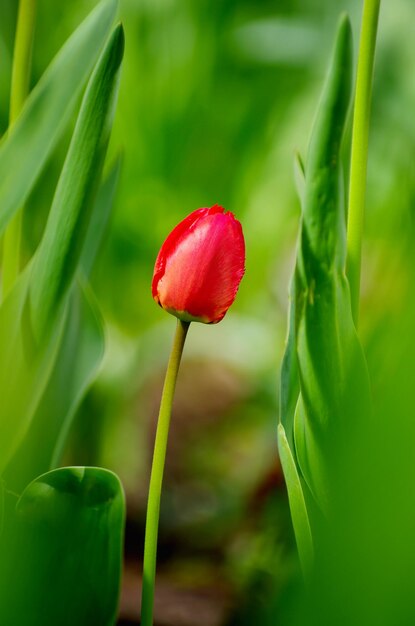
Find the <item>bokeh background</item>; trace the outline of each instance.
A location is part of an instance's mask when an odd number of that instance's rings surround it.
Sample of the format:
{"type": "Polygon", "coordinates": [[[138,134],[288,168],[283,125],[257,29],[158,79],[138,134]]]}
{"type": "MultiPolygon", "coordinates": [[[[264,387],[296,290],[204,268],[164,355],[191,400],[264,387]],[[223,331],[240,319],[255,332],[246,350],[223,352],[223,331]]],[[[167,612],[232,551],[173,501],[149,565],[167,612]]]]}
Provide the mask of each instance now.
{"type": "MultiPolygon", "coordinates": [[[[145,507],[155,425],[164,372],[175,322],[152,302],[150,287],[154,261],[161,243],[172,227],[193,209],[218,203],[235,213],[243,225],[247,246],[246,274],[235,303],[222,323],[211,327],[192,324],[177,390],[162,500],[156,609],[156,624],[166,626],[238,626],[289,623],[296,606],[298,566],[285,489],[277,454],[278,376],[286,330],[288,284],[293,265],[300,212],[294,181],[293,154],[298,149],[304,156],[340,11],[351,15],[357,48],[362,0],[120,0],[120,16],[127,36],[120,95],[109,160],[122,152],[122,168],[111,222],[91,280],[105,321],[108,349],[101,373],[80,407],[65,456],[67,463],[103,465],[121,476],[127,495],[126,561],[119,624],[137,624],[145,507]]],[[[346,573],[338,571],[338,585],[325,589],[338,611],[337,586],[347,588],[355,568],[363,573],[357,579],[367,598],[389,595],[377,621],[361,623],[387,623],[398,599],[404,625],[414,581],[412,528],[415,431],[413,400],[415,347],[414,268],[415,155],[415,8],[413,0],[382,2],[375,75],[364,252],[360,335],[367,355],[379,419],[374,432],[362,434],[364,452],[347,467],[349,505],[362,514],[352,532],[361,534],[361,562],[351,561],[346,573]],[[358,488],[363,476],[371,476],[370,502],[358,488]]],[[[39,0],[31,84],[35,83],[65,39],[95,5],[95,0],[39,0]]],[[[29,201],[25,216],[25,248],[28,258],[38,244],[69,139],[69,129],[29,201]]],[[[7,128],[10,69],[17,0],[1,0],[0,37],[0,130],[7,128]]],[[[327,565],[327,581],[335,571],[334,562],[327,565]]],[[[357,612],[363,621],[363,602],[357,612]]]]}

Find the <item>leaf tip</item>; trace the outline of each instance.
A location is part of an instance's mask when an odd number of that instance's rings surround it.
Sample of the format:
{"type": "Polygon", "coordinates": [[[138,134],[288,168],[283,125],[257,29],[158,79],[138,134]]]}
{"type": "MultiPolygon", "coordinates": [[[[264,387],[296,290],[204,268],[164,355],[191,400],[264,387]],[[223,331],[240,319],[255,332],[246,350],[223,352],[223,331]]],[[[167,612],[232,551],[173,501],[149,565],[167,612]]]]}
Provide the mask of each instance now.
{"type": "Polygon", "coordinates": [[[352,29],[351,22],[349,16],[347,12],[342,12],[339,18],[338,25],[338,29],[337,34],[339,43],[350,48],[350,54],[352,51],[352,29]]]}
{"type": "Polygon", "coordinates": [[[125,37],[124,30],[123,26],[121,22],[116,24],[116,25],[113,31],[112,36],[114,49],[116,49],[118,53],[117,57],[120,64],[123,57],[124,50],[125,46],[125,37]]]}

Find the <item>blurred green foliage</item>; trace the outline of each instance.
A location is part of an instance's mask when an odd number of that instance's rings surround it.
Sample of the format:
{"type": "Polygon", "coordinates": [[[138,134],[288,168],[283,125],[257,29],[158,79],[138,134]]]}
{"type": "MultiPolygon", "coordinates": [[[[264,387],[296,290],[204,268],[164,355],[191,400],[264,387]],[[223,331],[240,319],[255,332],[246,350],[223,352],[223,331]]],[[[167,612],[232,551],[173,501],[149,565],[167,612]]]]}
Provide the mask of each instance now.
{"type": "MultiPolygon", "coordinates": [[[[292,271],[300,211],[294,185],[293,156],[296,149],[305,154],[339,12],[346,9],[351,16],[356,50],[362,4],[359,0],[287,0],[255,2],[251,0],[121,0],[120,16],[125,27],[126,47],[117,114],[110,149],[114,155],[123,150],[123,164],[112,221],[91,280],[106,322],[107,354],[101,376],[82,405],[65,458],[72,463],[100,463],[119,473],[126,487],[131,530],[126,552],[138,560],[155,415],[174,324],[151,300],[150,286],[154,260],[165,236],[178,221],[197,207],[221,203],[242,221],[247,242],[247,271],[234,307],[218,327],[191,326],[179,383],[162,506],[161,570],[172,571],[175,583],[190,567],[200,585],[220,579],[230,586],[231,609],[224,610],[232,624],[253,623],[254,608],[257,623],[274,624],[280,615],[303,624],[304,614],[293,616],[298,596],[286,586],[295,570],[294,546],[285,494],[276,462],[277,382],[285,335],[289,277],[292,271]]],[[[371,432],[362,432],[355,459],[345,458],[345,490],[337,519],[348,520],[327,541],[328,549],[340,545],[316,577],[313,611],[332,625],[337,606],[346,606],[352,590],[357,609],[335,623],[408,624],[414,550],[412,485],[415,424],[413,404],[415,329],[413,236],[415,208],[415,88],[413,32],[414,0],[396,0],[382,3],[375,73],[364,250],[360,335],[368,360],[378,421],[371,432]],[[364,610],[381,595],[384,600],[372,616],[364,610]],[[359,552],[349,550],[359,533],[359,552]],[[343,559],[348,565],[340,574],[336,563],[343,559]],[[392,622],[396,603],[401,614],[392,622]],[[354,516],[347,518],[348,502],[354,516]]],[[[92,0],[74,0],[70,3],[39,0],[34,55],[33,85],[64,40],[96,3],[92,0]]],[[[28,259],[40,239],[69,139],[69,133],[57,148],[29,201],[25,215],[25,251],[28,259]]],[[[11,55],[16,9],[16,0],[2,0],[0,30],[0,130],[6,130],[11,55]]]]}

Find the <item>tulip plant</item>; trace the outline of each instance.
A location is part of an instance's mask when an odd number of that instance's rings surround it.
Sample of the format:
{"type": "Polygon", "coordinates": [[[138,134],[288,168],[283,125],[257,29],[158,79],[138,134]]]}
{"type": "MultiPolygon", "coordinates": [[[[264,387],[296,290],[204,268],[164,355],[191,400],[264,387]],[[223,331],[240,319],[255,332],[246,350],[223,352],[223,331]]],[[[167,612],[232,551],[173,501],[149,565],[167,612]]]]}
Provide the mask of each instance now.
{"type": "Polygon", "coordinates": [[[352,33],[347,15],[341,18],[331,62],[314,126],[305,165],[298,159],[302,217],[294,275],[292,280],[288,338],[281,373],[280,421],[278,429],[280,456],[286,480],[293,523],[301,562],[305,573],[309,572],[319,548],[319,533],[326,523],[332,523],[333,503],[339,497],[339,464],[342,458],[353,459],[353,447],[361,420],[369,420],[371,415],[370,387],[365,359],[357,334],[361,250],[367,162],[369,118],[372,78],[379,5],[379,0],[366,0],[364,8],[354,108],[347,218],[344,206],[344,189],[342,161],[342,142],[349,111],[352,91],[352,33]]]}
{"type": "Polygon", "coordinates": [[[144,556],[141,619],[142,626],[151,626],[153,622],[154,588],[155,582],[158,525],[161,491],[172,404],[179,367],[187,332],[192,321],[208,324],[215,324],[221,321],[234,300],[245,269],[245,245],[241,225],[230,212],[225,213],[221,206],[216,205],[210,208],[201,208],[192,213],[175,227],[164,243],[156,260],[152,285],[153,297],[160,306],[177,318],[176,332],[166,375],[159,414],[149,491],[147,511],[144,556]]]}
{"type": "Polygon", "coordinates": [[[62,451],[72,418],[85,391],[95,377],[103,355],[104,344],[102,324],[88,279],[108,215],[117,177],[118,161],[102,176],[117,95],[124,44],[123,27],[113,26],[117,8],[116,0],[103,0],[67,41],[29,95],[28,89],[35,16],[35,0],[20,0],[12,72],[9,130],[0,144],[0,228],[3,234],[2,291],[0,314],[0,623],[6,625],[110,626],[116,619],[120,579],[125,506],[120,480],[109,470],[87,467],[60,467],[62,451]],[[56,189],[41,242],[26,266],[22,268],[21,237],[22,208],[71,118],[82,92],[82,103],[56,189]]]}

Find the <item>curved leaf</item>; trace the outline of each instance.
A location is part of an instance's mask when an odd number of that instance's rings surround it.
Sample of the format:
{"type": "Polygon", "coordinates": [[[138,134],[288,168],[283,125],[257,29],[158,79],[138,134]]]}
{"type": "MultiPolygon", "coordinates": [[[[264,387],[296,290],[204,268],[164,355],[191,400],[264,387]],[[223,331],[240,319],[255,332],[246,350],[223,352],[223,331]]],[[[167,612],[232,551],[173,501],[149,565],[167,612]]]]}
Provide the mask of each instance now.
{"type": "Polygon", "coordinates": [[[283,425],[290,447],[294,452],[294,444],[293,431],[294,415],[300,389],[295,337],[295,307],[296,303],[295,290],[295,280],[293,279],[291,283],[289,309],[288,332],[281,370],[280,377],[280,408],[279,412],[281,425],[283,425]]]}
{"type": "Polygon", "coordinates": [[[9,295],[0,308],[0,393],[1,397],[0,408],[0,477],[11,457],[24,437],[45,388],[55,360],[65,318],[62,315],[48,335],[34,352],[33,341],[28,314],[27,298],[32,267],[31,264],[24,272],[9,295]]]}
{"type": "Polygon", "coordinates": [[[306,256],[303,271],[307,274],[309,269],[314,272],[319,268],[326,270],[334,266],[343,269],[345,261],[345,226],[344,209],[339,210],[343,199],[339,189],[341,174],[340,149],[346,120],[350,105],[352,88],[352,33],[349,19],[345,14],[340,20],[331,62],[318,110],[310,141],[305,170],[305,182],[303,216],[302,247],[306,256]]]}
{"type": "Polygon", "coordinates": [[[298,551],[304,574],[309,572],[313,562],[313,544],[312,537],[305,499],[301,482],[297,470],[295,462],[290,449],[283,425],[279,423],[278,430],[278,447],[281,462],[287,487],[290,508],[298,551]]]}
{"type": "Polygon", "coordinates": [[[96,61],[115,16],[118,0],[103,0],[75,32],[62,48],[43,75],[29,97],[20,116],[0,145],[0,233],[16,211],[22,206],[42,170],[56,143],[69,120],[85,82],[96,61]]]}
{"type": "Polygon", "coordinates": [[[55,194],[44,235],[34,258],[30,289],[30,315],[36,340],[40,340],[48,329],[59,309],[72,283],[81,254],[101,174],[112,125],[116,97],[118,92],[119,72],[124,50],[124,36],[122,26],[118,25],[114,30],[92,75],[85,93],[75,129],[55,194]]]}
{"type": "Polygon", "coordinates": [[[92,269],[109,220],[116,192],[120,174],[122,161],[122,157],[119,155],[112,164],[99,189],[87,232],[82,254],[80,265],[85,276],[89,276],[92,269]]]}
{"type": "Polygon", "coordinates": [[[346,16],[340,22],[333,57],[312,135],[306,168],[304,204],[300,245],[295,276],[296,311],[295,330],[301,393],[301,400],[296,427],[296,458],[304,478],[323,509],[329,497],[329,484],[333,485],[338,447],[351,440],[357,420],[366,418],[370,410],[370,390],[365,360],[353,322],[349,288],[345,274],[345,224],[340,157],[341,144],[351,97],[352,53],[352,41],[350,23],[346,16]]]}
{"type": "Polygon", "coordinates": [[[34,477],[57,466],[74,415],[87,389],[95,377],[104,353],[104,335],[100,316],[91,293],[87,286],[78,285],[71,296],[62,339],[51,375],[23,442],[14,456],[5,473],[5,479],[9,487],[15,491],[21,491],[34,477]]]}
{"type": "Polygon", "coordinates": [[[111,472],[98,468],[72,467],[52,471],[39,477],[27,487],[9,516],[2,543],[2,558],[0,562],[0,620],[2,624],[33,626],[52,624],[63,626],[113,626],[116,618],[121,572],[123,536],[125,513],[124,495],[119,479],[111,472]]]}
{"type": "Polygon", "coordinates": [[[43,239],[34,258],[0,309],[0,392],[2,399],[0,406],[0,476],[24,437],[43,393],[55,359],[63,326],[68,293],[73,281],[91,211],[95,189],[98,183],[108,142],[118,81],[118,72],[122,58],[124,41],[122,29],[119,25],[114,31],[89,82],[60,180],[43,239]]]}

